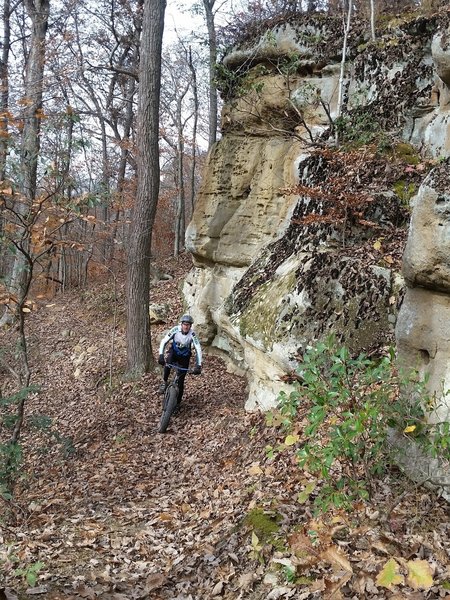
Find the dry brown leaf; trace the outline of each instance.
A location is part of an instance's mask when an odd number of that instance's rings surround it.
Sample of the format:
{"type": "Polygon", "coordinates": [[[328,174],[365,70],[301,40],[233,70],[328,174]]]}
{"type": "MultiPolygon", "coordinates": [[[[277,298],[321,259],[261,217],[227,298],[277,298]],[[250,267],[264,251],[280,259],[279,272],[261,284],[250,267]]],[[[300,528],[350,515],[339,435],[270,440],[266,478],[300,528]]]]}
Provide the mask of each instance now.
{"type": "Polygon", "coordinates": [[[221,595],[223,590],[224,584],[224,582],[222,581],[218,581],[220,582],[217,582],[212,591],[212,595],[213,597],[221,595]]]}
{"type": "Polygon", "coordinates": [[[336,581],[325,578],[325,588],[323,596],[325,600],[341,600],[343,597],[341,589],[351,578],[351,573],[346,572],[344,576],[340,578],[336,581]]]}
{"type": "Polygon", "coordinates": [[[289,546],[303,566],[311,565],[320,561],[320,553],[318,549],[314,548],[309,537],[301,533],[292,533],[288,538],[289,546]]]}
{"type": "Polygon", "coordinates": [[[238,584],[241,589],[248,589],[252,584],[255,579],[255,573],[253,572],[247,572],[249,573],[244,573],[240,575],[238,580],[238,584]]]}
{"type": "Polygon", "coordinates": [[[167,578],[164,574],[160,573],[154,573],[147,576],[145,583],[145,592],[148,593],[163,586],[167,580],[167,578]]]}
{"type": "Polygon", "coordinates": [[[248,469],[248,473],[253,476],[255,476],[259,475],[263,473],[263,471],[259,464],[260,463],[253,463],[248,469]]]}
{"type": "Polygon", "coordinates": [[[168,513],[162,512],[164,513],[160,513],[159,518],[162,521],[172,521],[173,519],[173,515],[168,513]]]}
{"type": "Polygon", "coordinates": [[[351,565],[347,558],[340,549],[334,546],[328,548],[320,554],[321,559],[325,560],[332,564],[333,568],[343,569],[353,574],[353,570],[351,565]]]}

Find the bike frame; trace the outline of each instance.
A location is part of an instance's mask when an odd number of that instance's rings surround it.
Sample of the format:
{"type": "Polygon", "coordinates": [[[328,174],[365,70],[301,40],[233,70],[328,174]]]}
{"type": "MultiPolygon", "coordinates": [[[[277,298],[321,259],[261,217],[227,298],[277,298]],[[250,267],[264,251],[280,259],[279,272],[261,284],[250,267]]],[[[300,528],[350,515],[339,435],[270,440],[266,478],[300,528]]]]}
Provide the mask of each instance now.
{"type": "Polygon", "coordinates": [[[179,378],[182,372],[192,372],[192,370],[188,368],[184,368],[177,365],[168,363],[167,366],[175,371],[174,375],[170,374],[171,380],[168,384],[164,394],[163,405],[163,412],[160,420],[159,431],[161,433],[165,433],[174,410],[176,407],[176,402],[179,391],[179,378]]]}
{"type": "Polygon", "coordinates": [[[169,380],[165,393],[165,397],[167,397],[167,391],[171,386],[176,388],[178,395],[178,391],[179,385],[178,386],[179,377],[182,372],[191,373],[193,369],[180,367],[179,365],[166,363],[168,364],[164,365],[174,370],[174,374],[170,373],[169,380]]]}

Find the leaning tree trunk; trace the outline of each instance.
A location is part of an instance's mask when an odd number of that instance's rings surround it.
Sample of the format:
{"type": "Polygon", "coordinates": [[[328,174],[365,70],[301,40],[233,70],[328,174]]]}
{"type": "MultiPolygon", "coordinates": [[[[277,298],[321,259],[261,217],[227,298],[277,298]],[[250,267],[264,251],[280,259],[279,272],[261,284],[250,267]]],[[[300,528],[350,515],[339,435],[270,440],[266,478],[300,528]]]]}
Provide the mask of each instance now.
{"type": "Polygon", "coordinates": [[[129,244],[127,279],[127,361],[129,374],[136,375],[148,371],[152,362],[149,315],[150,267],[150,258],[152,231],[158,199],[160,174],[158,137],[159,129],[159,108],[161,77],[161,56],[164,22],[165,0],[146,0],[144,6],[139,75],[139,89],[137,139],[137,195],[133,215],[132,229],[129,244]]]}
{"type": "MultiPolygon", "coordinates": [[[[346,60],[348,37],[350,31],[351,23],[352,9],[353,5],[352,0],[348,0],[347,16],[346,21],[343,14],[344,28],[344,36],[342,49],[342,53],[340,73],[338,85],[338,94],[336,114],[336,118],[340,117],[342,113],[343,101],[343,93],[345,73],[346,60]]],[[[338,133],[336,130],[335,139],[336,145],[338,142],[338,133]]]]}

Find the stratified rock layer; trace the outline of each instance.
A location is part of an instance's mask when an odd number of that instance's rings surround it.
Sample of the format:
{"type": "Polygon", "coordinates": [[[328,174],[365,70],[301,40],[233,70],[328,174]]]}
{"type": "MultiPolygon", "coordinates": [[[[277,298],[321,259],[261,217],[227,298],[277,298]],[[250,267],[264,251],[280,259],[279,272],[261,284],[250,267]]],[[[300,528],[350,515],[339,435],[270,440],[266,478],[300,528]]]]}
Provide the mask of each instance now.
{"type": "MultiPolygon", "coordinates": [[[[406,221],[405,210],[421,173],[413,167],[399,167],[398,153],[393,152],[390,166],[369,152],[366,170],[348,164],[340,172],[338,152],[335,158],[315,150],[312,141],[323,145],[322,135],[336,116],[340,66],[339,45],[335,37],[340,23],[322,18],[280,26],[268,36],[249,42],[231,52],[223,62],[231,75],[223,85],[226,95],[222,116],[222,139],[211,149],[195,211],[186,235],[187,248],[194,256],[194,267],[184,285],[185,301],[194,315],[200,336],[215,349],[228,355],[234,367],[247,373],[249,384],[248,409],[272,407],[284,385],[282,380],[307,345],[333,332],[355,350],[370,349],[391,341],[403,284],[390,248],[406,221]],[[348,179],[356,191],[342,190],[342,180],[348,179]]],[[[345,100],[344,125],[355,140],[365,126],[374,133],[382,128],[402,131],[405,142],[413,142],[434,158],[449,152],[447,84],[435,74],[447,77],[448,61],[442,32],[448,25],[436,15],[429,21],[414,20],[385,32],[376,45],[368,43],[367,25],[352,28],[343,94],[345,100]]],[[[423,285],[424,279],[434,277],[433,290],[445,291],[445,238],[432,234],[429,249],[430,259],[424,258],[422,241],[408,247],[405,274],[409,286],[423,285]],[[433,274],[427,272],[429,262],[436,262],[433,274]]],[[[431,175],[416,197],[412,230],[427,230],[416,212],[434,206],[437,232],[446,209],[445,193],[438,190],[431,175]]],[[[397,328],[399,338],[406,340],[401,319],[397,328]]],[[[403,343],[404,350],[415,344],[403,343]]]]}

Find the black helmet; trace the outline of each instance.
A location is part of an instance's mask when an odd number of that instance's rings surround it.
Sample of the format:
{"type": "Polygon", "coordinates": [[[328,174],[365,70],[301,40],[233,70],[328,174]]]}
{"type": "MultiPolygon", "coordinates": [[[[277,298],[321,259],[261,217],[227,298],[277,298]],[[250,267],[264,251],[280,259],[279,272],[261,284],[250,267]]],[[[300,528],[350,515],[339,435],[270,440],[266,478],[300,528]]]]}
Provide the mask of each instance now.
{"type": "Polygon", "coordinates": [[[186,314],[182,316],[180,320],[181,323],[185,322],[190,324],[192,325],[194,321],[192,317],[190,315],[186,314]]]}

